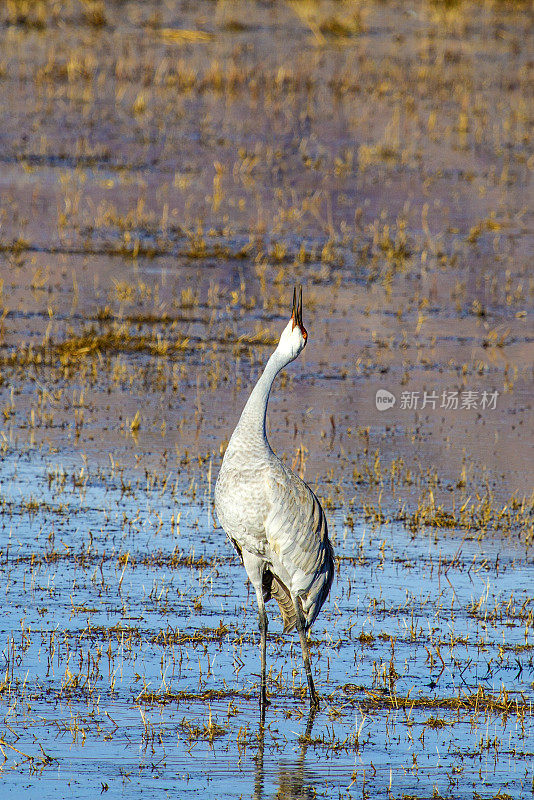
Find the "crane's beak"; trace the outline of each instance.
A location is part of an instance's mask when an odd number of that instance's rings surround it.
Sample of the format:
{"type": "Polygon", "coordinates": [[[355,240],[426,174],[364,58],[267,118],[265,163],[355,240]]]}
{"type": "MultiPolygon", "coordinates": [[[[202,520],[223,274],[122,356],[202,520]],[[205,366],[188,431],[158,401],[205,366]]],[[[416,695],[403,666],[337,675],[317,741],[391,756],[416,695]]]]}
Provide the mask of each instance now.
{"type": "Polygon", "coordinates": [[[293,307],[292,314],[293,328],[298,325],[305,340],[307,339],[307,332],[303,325],[302,320],[302,287],[300,284],[298,294],[297,296],[297,287],[294,288],[293,299],[293,307]]]}

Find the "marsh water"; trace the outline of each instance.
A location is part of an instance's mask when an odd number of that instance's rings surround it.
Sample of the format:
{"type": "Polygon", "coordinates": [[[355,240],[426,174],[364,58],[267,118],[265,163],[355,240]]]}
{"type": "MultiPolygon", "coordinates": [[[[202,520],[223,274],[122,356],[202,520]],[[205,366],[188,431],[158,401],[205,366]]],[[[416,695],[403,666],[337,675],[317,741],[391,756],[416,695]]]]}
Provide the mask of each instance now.
{"type": "Polygon", "coordinates": [[[0,9],[0,346],[1,794],[7,797],[206,797],[237,798],[528,798],[534,789],[532,703],[534,699],[533,616],[532,258],[534,254],[532,9],[527,3],[161,2],[13,2],[0,9]],[[312,666],[322,706],[310,717],[297,635],[283,635],[277,609],[269,606],[269,705],[265,729],[258,724],[259,651],[255,599],[241,565],[213,515],[212,496],[221,457],[245,401],[287,321],[295,282],[303,283],[308,346],[275,383],[270,403],[269,436],[273,447],[322,499],[336,555],[336,582],[310,636],[312,666]]]}

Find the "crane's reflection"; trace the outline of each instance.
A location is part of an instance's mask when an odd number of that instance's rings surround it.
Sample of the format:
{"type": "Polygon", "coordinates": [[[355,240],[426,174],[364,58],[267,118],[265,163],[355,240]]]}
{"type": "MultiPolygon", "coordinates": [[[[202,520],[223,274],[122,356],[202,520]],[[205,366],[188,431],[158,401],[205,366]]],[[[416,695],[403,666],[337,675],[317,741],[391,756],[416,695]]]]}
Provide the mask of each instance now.
{"type": "MultiPolygon", "coordinates": [[[[278,785],[276,793],[271,796],[279,800],[311,800],[316,797],[316,790],[317,778],[313,772],[305,767],[305,760],[307,749],[311,741],[311,733],[316,712],[316,708],[311,707],[308,717],[305,732],[300,739],[301,744],[299,757],[295,761],[281,760],[278,765],[276,780],[278,785]]],[[[258,737],[258,750],[255,757],[255,769],[254,800],[266,800],[264,763],[265,727],[260,723],[258,737]]]]}

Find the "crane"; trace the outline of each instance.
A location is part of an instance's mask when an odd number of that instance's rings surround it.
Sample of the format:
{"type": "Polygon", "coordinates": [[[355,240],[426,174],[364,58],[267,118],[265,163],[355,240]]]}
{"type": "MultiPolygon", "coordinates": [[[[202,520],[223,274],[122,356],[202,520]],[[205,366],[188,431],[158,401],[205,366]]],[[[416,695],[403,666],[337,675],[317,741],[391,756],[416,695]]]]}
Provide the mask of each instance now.
{"type": "Polygon", "coordinates": [[[285,632],[298,629],[308,687],[310,708],[318,708],[319,703],[312,676],[307,638],[307,632],[317,617],[329,593],[334,573],[333,549],[328,537],[327,521],[319,500],[307,484],[283,464],[270,447],[266,434],[266,411],[271,388],[278,373],[298,356],[306,345],[308,334],[302,323],[302,287],[294,289],[292,315],[247,402],[227,447],[215,487],[215,508],[219,522],[237,551],[256,594],[259,617],[261,670],[260,717],[264,723],[267,702],[266,675],[266,642],[268,623],[265,604],[273,597],[279,605],[285,632]]]}

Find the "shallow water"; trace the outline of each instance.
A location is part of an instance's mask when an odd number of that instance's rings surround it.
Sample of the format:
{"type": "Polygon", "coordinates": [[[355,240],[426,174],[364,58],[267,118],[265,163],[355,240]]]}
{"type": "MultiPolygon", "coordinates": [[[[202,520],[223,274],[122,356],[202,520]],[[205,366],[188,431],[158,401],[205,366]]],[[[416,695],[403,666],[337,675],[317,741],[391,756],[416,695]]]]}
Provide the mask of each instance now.
{"type": "Polygon", "coordinates": [[[165,486],[151,473],[109,469],[53,472],[48,460],[7,456],[13,477],[3,484],[3,532],[2,565],[6,581],[6,601],[1,629],[5,669],[3,746],[8,796],[20,796],[37,781],[42,795],[83,797],[107,784],[111,796],[149,791],[154,797],[209,791],[212,796],[297,796],[357,796],[363,784],[376,796],[436,787],[444,795],[482,786],[488,794],[504,788],[513,796],[526,796],[533,776],[527,760],[531,738],[534,670],[530,640],[532,559],[521,545],[471,541],[454,531],[445,536],[408,534],[400,525],[345,528],[339,511],[331,519],[339,569],[329,602],[314,627],[311,650],[315,677],[323,703],[306,738],[305,681],[297,638],[281,635],[281,625],[273,612],[268,645],[271,703],[263,736],[258,725],[258,656],[255,606],[241,567],[220,530],[212,527],[207,481],[199,476],[195,499],[169,473],[165,486]],[[179,534],[172,523],[180,513],[179,534]]]}
{"type": "Polygon", "coordinates": [[[5,594],[0,625],[1,779],[5,797],[183,796],[238,797],[528,798],[532,794],[533,609],[532,260],[534,256],[532,110],[531,12],[524,3],[321,3],[46,2],[27,6],[20,0],[0,8],[0,395],[0,566],[5,594]],[[275,450],[312,485],[324,504],[336,554],[336,581],[311,634],[311,655],[322,708],[308,719],[301,655],[295,635],[282,636],[276,609],[270,608],[268,652],[270,700],[265,732],[258,727],[258,640],[255,602],[233,550],[213,519],[212,494],[223,451],[246,399],[287,320],[293,284],[303,283],[308,346],[275,384],[270,402],[269,435],[275,450]],[[395,394],[395,406],[379,411],[375,395],[380,388],[395,394]]]}

